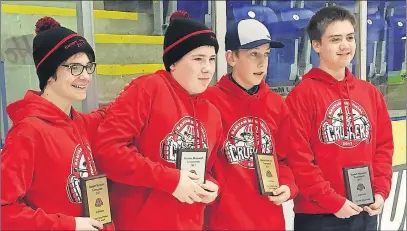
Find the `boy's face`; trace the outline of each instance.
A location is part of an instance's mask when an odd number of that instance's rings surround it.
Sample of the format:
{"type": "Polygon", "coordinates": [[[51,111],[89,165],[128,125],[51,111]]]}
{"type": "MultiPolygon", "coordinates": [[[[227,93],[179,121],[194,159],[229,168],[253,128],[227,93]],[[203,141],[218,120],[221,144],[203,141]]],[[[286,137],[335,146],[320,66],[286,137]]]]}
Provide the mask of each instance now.
{"type": "MultiPolygon", "coordinates": [[[[59,66],[56,71],[56,80],[50,77],[47,83],[46,88],[53,91],[62,98],[75,101],[79,100],[83,100],[86,98],[88,85],[92,82],[92,74],[88,74],[85,67],[82,72],[82,73],[76,76],[72,75],[71,70],[67,67],[63,66],[59,66]]],[[[85,65],[90,65],[90,61],[87,55],[81,52],[72,56],[65,61],[64,65],[72,65],[71,68],[80,69],[80,65],[87,66],[85,65]]]]}
{"type": "Polygon", "coordinates": [[[170,67],[172,75],[177,82],[190,94],[193,95],[198,94],[204,92],[207,88],[213,77],[215,70],[216,61],[216,57],[215,48],[212,46],[201,46],[191,51],[185,55],[179,61],[172,65],[170,67]]]}
{"type": "Polygon", "coordinates": [[[350,63],[354,56],[355,52],[356,45],[354,36],[355,36],[354,28],[350,21],[346,20],[342,21],[335,21],[331,23],[327,26],[325,31],[321,38],[321,42],[316,41],[312,41],[312,45],[314,50],[319,53],[320,61],[320,67],[325,67],[330,69],[335,70],[346,67],[350,63]]]}
{"type": "Polygon", "coordinates": [[[230,50],[226,52],[226,58],[228,63],[233,69],[233,76],[237,82],[243,85],[242,87],[249,89],[254,86],[260,84],[267,72],[269,55],[270,53],[270,44],[267,43],[255,48],[251,49],[239,49],[237,54],[231,51],[230,50]]]}

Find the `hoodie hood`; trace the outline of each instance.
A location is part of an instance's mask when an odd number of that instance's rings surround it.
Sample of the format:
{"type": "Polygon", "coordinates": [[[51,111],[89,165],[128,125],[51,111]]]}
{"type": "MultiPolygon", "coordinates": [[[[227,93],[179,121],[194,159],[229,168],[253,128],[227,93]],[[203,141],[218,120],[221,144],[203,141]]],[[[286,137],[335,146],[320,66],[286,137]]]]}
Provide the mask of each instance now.
{"type": "MultiPolygon", "coordinates": [[[[186,103],[191,105],[192,107],[193,114],[193,118],[197,118],[196,112],[196,108],[197,108],[199,103],[205,103],[205,101],[201,99],[201,98],[203,94],[202,93],[194,95],[190,95],[187,90],[182,87],[175,79],[171,74],[170,72],[162,70],[160,70],[156,72],[156,74],[164,76],[175,90],[178,92],[178,96],[186,103]]],[[[194,123],[193,128],[194,129],[193,134],[201,134],[197,136],[197,135],[193,136],[194,140],[195,148],[200,148],[204,141],[202,140],[204,136],[200,133],[197,123],[194,123]]]]}
{"type": "Polygon", "coordinates": [[[247,105],[246,111],[253,117],[252,124],[248,127],[253,135],[254,140],[254,144],[256,144],[256,150],[262,150],[262,140],[261,136],[258,132],[261,128],[261,119],[259,115],[263,114],[262,111],[264,111],[264,104],[267,96],[270,91],[268,86],[263,79],[258,86],[259,87],[258,92],[252,95],[240,87],[236,81],[236,83],[230,78],[230,74],[225,74],[216,85],[218,87],[227,95],[236,98],[232,101],[236,104],[247,105]]]}
{"type": "MultiPolygon", "coordinates": [[[[16,123],[28,117],[35,117],[52,123],[56,123],[65,121],[70,118],[62,110],[52,103],[44,98],[40,96],[40,92],[30,90],[25,93],[24,98],[8,105],[6,109],[9,116],[13,123],[16,123]]],[[[71,112],[73,119],[77,114],[73,108],[71,108],[71,112]]]]}
{"type": "Polygon", "coordinates": [[[352,89],[354,86],[355,82],[354,80],[355,78],[348,68],[345,68],[345,77],[343,81],[339,81],[337,80],[332,76],[328,73],[318,68],[312,68],[310,71],[303,76],[303,80],[307,79],[311,79],[317,81],[319,81],[325,83],[329,85],[338,85],[343,82],[346,82],[352,89]]]}
{"type": "Polygon", "coordinates": [[[344,80],[340,81],[336,80],[333,76],[319,68],[312,68],[308,73],[303,76],[303,81],[308,79],[321,82],[335,88],[341,100],[342,115],[343,117],[344,134],[347,135],[348,131],[347,116],[350,116],[351,124],[351,128],[353,132],[355,131],[354,118],[353,113],[346,112],[345,107],[345,99],[349,100],[350,108],[353,108],[350,90],[355,88],[355,78],[348,68],[345,68],[345,76],[344,80]]]}
{"type": "Polygon", "coordinates": [[[252,95],[249,94],[239,86],[237,84],[230,80],[229,76],[231,75],[229,74],[225,74],[216,85],[217,86],[229,95],[236,97],[245,99],[256,98],[262,98],[266,96],[268,92],[269,88],[263,79],[261,82],[258,86],[259,86],[259,88],[258,92],[252,95]]]}

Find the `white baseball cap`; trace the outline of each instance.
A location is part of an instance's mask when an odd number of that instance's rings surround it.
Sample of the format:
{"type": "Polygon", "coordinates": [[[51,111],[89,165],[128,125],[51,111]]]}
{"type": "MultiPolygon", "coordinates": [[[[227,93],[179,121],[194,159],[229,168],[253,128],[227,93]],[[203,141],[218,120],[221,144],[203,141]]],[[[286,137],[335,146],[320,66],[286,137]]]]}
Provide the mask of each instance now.
{"type": "Polygon", "coordinates": [[[272,40],[270,33],[266,26],[259,21],[255,19],[245,19],[238,22],[233,22],[228,24],[228,26],[225,38],[225,49],[228,50],[247,49],[251,49],[262,45],[268,43],[270,44],[270,48],[283,48],[285,45],[281,42],[272,40]]]}

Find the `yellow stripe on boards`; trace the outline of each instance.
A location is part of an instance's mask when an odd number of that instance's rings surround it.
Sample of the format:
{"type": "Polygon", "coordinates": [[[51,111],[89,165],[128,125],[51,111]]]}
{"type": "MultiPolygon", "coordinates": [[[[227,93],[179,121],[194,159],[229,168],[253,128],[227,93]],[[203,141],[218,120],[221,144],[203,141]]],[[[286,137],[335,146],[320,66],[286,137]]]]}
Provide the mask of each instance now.
{"type": "MultiPolygon", "coordinates": [[[[76,16],[76,9],[70,8],[51,7],[39,6],[22,5],[18,5],[2,4],[2,12],[10,14],[26,14],[37,15],[60,16],[66,16],[71,17],[76,16]]],[[[138,20],[138,13],[134,12],[124,12],[114,11],[98,10],[94,10],[94,17],[104,19],[111,19],[134,20],[138,20]]]]}
{"type": "Polygon", "coordinates": [[[106,64],[101,64],[97,66],[97,74],[99,75],[114,76],[129,75],[140,74],[149,73],[153,73],[157,71],[157,70],[164,69],[164,65],[162,64],[110,64],[112,65],[106,64]]]}
{"type": "Polygon", "coordinates": [[[99,44],[99,43],[110,44],[157,44],[161,45],[164,41],[164,37],[162,36],[157,36],[137,35],[128,35],[108,34],[96,34],[95,37],[95,42],[99,44]]]}
{"type": "Polygon", "coordinates": [[[402,164],[406,164],[406,120],[402,120],[398,121],[392,121],[392,126],[394,143],[395,151],[394,149],[393,162],[393,166],[402,165],[402,164]]]}

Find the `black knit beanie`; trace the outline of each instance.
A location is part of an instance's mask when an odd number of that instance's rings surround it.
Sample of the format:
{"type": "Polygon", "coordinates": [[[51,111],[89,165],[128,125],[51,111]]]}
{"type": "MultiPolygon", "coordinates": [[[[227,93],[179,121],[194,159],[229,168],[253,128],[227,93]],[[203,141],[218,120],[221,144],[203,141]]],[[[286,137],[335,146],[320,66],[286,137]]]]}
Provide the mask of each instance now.
{"type": "Polygon", "coordinates": [[[215,46],[215,51],[217,54],[219,47],[215,33],[208,28],[208,27],[201,23],[191,20],[187,12],[181,10],[173,13],[170,18],[170,23],[165,33],[164,39],[163,54],[163,59],[164,65],[167,71],[170,71],[170,66],[181,59],[184,55],[193,50],[201,46],[215,46]]]}
{"type": "Polygon", "coordinates": [[[37,35],[34,37],[33,44],[33,57],[39,80],[39,86],[42,91],[47,83],[48,79],[54,75],[59,65],[73,55],[82,52],[86,53],[88,55],[91,62],[95,62],[95,56],[94,51],[86,39],[71,30],[61,26],[57,21],[50,17],[44,17],[39,19],[35,25],[35,31],[37,35]]]}

